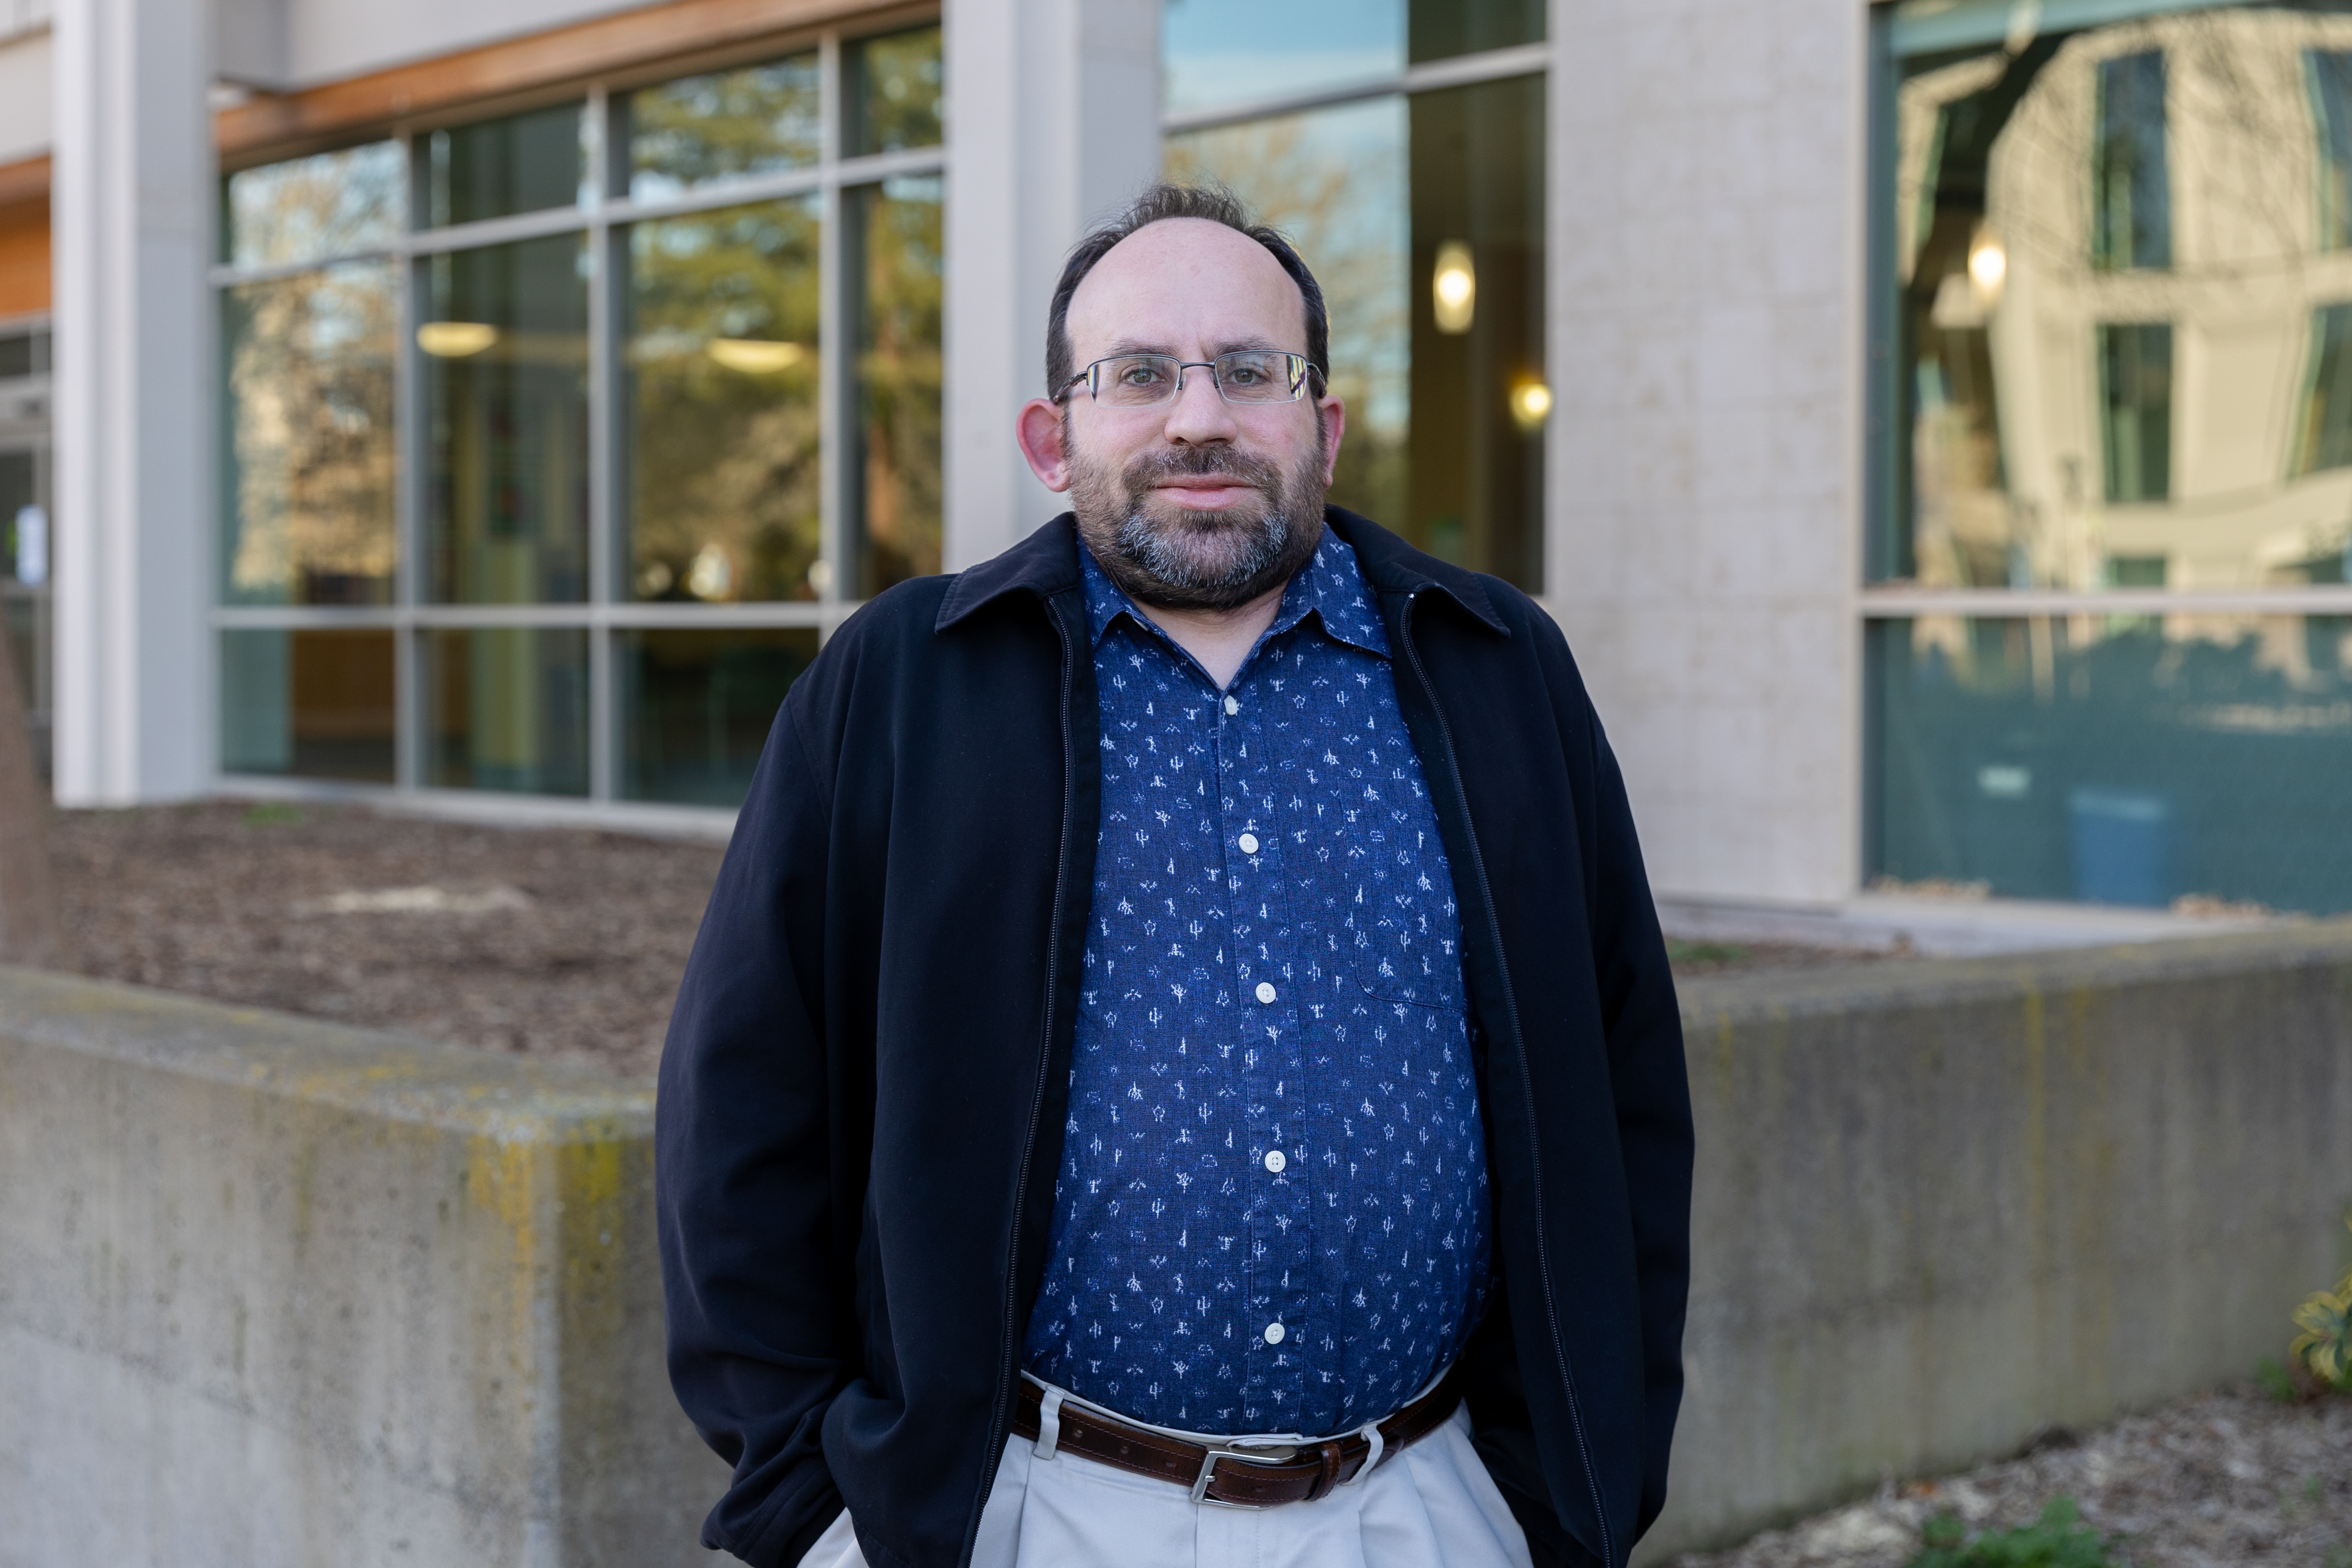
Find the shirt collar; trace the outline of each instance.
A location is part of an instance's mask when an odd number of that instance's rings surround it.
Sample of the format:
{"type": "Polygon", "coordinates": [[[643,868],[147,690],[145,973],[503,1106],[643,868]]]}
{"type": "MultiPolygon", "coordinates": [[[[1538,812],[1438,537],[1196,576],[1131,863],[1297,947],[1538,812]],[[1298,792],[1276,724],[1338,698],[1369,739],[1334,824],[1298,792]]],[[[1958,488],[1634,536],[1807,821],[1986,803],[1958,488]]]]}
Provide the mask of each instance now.
{"type": "MultiPolygon", "coordinates": [[[[1258,642],[1288,631],[1314,613],[1327,636],[1384,658],[1391,655],[1383,624],[1353,552],[1326,523],[1314,557],[1287,584],[1275,620],[1258,642]]],[[[1097,647],[1114,621],[1123,614],[1147,633],[1167,640],[1163,633],[1107,574],[1081,537],[1079,551],[1090,639],[1097,647]]]]}

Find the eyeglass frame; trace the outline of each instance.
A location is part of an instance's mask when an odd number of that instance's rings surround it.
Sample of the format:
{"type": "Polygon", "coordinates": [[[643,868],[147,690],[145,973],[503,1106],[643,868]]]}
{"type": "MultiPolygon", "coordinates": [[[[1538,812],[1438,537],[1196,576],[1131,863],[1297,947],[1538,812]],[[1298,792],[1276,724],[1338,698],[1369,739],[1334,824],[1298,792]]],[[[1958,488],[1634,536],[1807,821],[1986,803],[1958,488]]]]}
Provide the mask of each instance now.
{"type": "Polygon", "coordinates": [[[1090,398],[1099,405],[1099,395],[1093,380],[1100,366],[1121,360],[1148,359],[1173,361],[1177,373],[1175,388],[1168,397],[1157,403],[1126,405],[1129,412],[1170,406],[1182,397],[1186,370],[1204,367],[1212,372],[1212,383],[1221,401],[1234,407],[1268,407],[1297,403],[1308,396],[1315,382],[1328,385],[1324,371],[1305,354],[1286,351],[1261,349],[1234,349],[1209,362],[1185,362],[1174,355],[1137,352],[1107,356],[1091,363],[1052,392],[1051,402],[1065,404],[1076,385],[1087,383],[1090,398]],[[1251,403],[1234,400],[1227,395],[1214,367],[1223,359],[1243,354],[1278,353],[1292,363],[1288,381],[1298,388],[1286,398],[1251,403]]]}

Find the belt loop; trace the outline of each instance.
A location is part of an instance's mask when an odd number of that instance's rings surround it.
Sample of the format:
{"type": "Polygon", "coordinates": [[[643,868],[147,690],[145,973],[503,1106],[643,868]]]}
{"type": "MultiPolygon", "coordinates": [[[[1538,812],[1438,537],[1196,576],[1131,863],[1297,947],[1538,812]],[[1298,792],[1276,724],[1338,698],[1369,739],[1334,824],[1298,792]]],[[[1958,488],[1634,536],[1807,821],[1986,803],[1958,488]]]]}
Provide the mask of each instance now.
{"type": "Polygon", "coordinates": [[[1366,1438],[1370,1447],[1362,1464],[1353,1476],[1342,1485],[1356,1485],[1361,1483],[1380,1463],[1384,1453],[1385,1440],[1378,1419],[1365,1423],[1359,1430],[1360,1435],[1366,1438]]]}
{"type": "Polygon", "coordinates": [[[1056,1386],[1047,1385],[1043,1389],[1039,1418],[1040,1430],[1034,1445],[1034,1453],[1038,1459],[1050,1461],[1055,1458],[1058,1445],[1059,1410],[1064,1399],[1064,1391],[1056,1386]]]}

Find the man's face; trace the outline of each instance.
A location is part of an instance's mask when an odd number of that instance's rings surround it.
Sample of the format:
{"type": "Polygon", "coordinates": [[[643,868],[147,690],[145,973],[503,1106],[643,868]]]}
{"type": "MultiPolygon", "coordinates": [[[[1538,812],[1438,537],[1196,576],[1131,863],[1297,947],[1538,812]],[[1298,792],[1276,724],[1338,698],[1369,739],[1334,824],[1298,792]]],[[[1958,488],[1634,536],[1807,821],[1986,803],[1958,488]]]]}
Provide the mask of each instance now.
{"type": "MultiPolygon", "coordinates": [[[[1090,548],[1117,582],[1145,603],[1225,610],[1248,603],[1282,584],[1311,557],[1320,535],[1323,502],[1341,431],[1341,407],[1336,396],[1269,404],[1228,404],[1205,369],[1193,368],[1174,402],[1139,410],[1097,405],[1082,384],[1072,392],[1060,417],[1059,445],[1074,510],[1090,548]]],[[[1196,364],[1238,348],[1306,353],[1305,305],[1300,290],[1262,245],[1222,225],[1193,218],[1149,225],[1113,248],[1087,275],[1071,300],[1066,325],[1076,368],[1120,353],[1165,353],[1196,364]]]]}

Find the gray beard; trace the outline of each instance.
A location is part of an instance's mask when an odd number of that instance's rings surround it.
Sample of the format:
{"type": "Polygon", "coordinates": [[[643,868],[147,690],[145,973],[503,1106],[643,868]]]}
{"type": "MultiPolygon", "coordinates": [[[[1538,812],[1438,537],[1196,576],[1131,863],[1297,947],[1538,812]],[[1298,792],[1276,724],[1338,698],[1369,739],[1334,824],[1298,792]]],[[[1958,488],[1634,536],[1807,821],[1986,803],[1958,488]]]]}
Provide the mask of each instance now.
{"type": "Polygon", "coordinates": [[[1161,607],[1227,610],[1246,605],[1282,585],[1313,557],[1322,531],[1319,453],[1311,456],[1288,476],[1263,462],[1211,447],[1194,454],[1169,453],[1139,458],[1118,477],[1082,458],[1076,464],[1072,496],[1080,531],[1099,563],[1118,586],[1139,602],[1161,607]],[[1180,474],[1228,474],[1255,485],[1266,500],[1248,516],[1183,510],[1155,516],[1140,498],[1149,494],[1151,479],[1180,474]],[[1222,548],[1201,548],[1213,539],[1222,548]]]}

